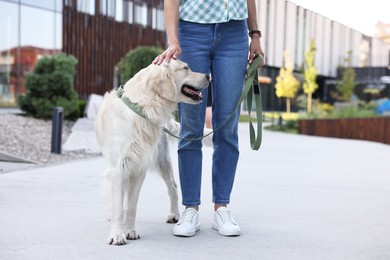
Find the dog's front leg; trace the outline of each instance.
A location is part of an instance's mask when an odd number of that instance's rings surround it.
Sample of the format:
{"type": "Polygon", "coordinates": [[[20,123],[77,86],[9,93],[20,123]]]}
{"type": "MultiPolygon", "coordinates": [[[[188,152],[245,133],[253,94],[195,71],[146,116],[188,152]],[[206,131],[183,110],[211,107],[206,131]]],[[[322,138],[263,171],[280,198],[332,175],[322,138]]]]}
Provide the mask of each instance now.
{"type": "Polygon", "coordinates": [[[127,201],[127,205],[125,208],[125,212],[124,223],[126,238],[129,240],[135,240],[140,239],[140,235],[137,231],[135,227],[135,222],[137,207],[140,191],[146,175],[144,171],[141,173],[130,177],[130,182],[126,185],[127,201]]]}
{"type": "Polygon", "coordinates": [[[126,244],[126,237],[124,232],[123,221],[123,210],[124,188],[124,181],[122,176],[120,170],[116,170],[111,172],[110,180],[111,206],[112,213],[111,218],[111,227],[110,234],[108,240],[108,244],[118,245],[122,245],[126,244]]]}

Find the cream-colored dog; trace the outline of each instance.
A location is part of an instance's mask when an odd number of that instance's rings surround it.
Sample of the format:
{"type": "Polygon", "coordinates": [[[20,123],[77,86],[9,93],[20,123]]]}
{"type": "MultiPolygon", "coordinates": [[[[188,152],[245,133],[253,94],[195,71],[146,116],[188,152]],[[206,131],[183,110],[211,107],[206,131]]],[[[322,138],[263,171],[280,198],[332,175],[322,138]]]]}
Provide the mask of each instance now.
{"type": "Polygon", "coordinates": [[[109,197],[108,217],[111,221],[111,228],[107,243],[117,245],[122,245],[126,243],[126,239],[140,239],[139,234],[135,228],[135,221],[138,198],[146,173],[153,168],[157,169],[167,186],[170,199],[170,211],[167,222],[173,223],[178,221],[179,216],[177,186],[174,179],[168,148],[168,135],[162,132],[162,128],[165,127],[178,134],[179,125],[172,119],[172,115],[176,109],[178,102],[196,104],[202,101],[202,95],[200,91],[209,85],[209,75],[192,72],[186,64],[178,60],[172,60],[168,63],[164,63],[160,66],[152,64],[138,73],[123,86],[123,97],[127,98],[133,103],[142,108],[146,118],[141,117],[129,108],[118,96],[117,91],[113,91],[105,94],[103,102],[95,121],[95,131],[98,143],[104,156],[110,165],[105,172],[109,197]]]}

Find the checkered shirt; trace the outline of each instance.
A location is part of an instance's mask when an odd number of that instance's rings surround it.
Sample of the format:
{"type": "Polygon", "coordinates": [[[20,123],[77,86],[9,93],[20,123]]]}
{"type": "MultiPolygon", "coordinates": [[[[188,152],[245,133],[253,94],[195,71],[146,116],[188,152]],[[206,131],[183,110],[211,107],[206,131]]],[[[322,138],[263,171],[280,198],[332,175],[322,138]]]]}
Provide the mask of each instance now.
{"type": "Polygon", "coordinates": [[[247,12],[247,0],[182,0],[179,9],[180,19],[191,22],[210,24],[211,23],[219,23],[226,22],[230,20],[243,20],[248,17],[247,12]]]}

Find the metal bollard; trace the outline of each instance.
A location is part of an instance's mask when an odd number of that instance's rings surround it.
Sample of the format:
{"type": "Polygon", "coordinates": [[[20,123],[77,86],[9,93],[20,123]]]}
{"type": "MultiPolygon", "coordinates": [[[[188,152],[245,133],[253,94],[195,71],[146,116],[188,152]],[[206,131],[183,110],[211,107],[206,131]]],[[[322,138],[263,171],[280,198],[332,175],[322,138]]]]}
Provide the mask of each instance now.
{"type": "Polygon", "coordinates": [[[61,154],[62,133],[63,112],[64,111],[63,107],[54,107],[52,110],[52,132],[51,149],[51,153],[54,153],[61,154]]]}
{"type": "Polygon", "coordinates": [[[282,129],[283,127],[283,120],[281,115],[279,115],[278,123],[279,129],[282,129]]]}

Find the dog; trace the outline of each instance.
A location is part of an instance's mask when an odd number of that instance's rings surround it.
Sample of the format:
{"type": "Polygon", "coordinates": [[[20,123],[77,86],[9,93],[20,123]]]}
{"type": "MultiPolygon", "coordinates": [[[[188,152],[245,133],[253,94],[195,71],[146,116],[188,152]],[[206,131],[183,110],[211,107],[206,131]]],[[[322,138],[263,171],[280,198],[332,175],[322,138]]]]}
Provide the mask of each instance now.
{"type": "Polygon", "coordinates": [[[135,240],[141,238],[135,227],[135,220],[139,193],[147,172],[153,169],[157,170],[167,185],[170,202],[170,212],[167,219],[167,223],[176,223],[180,215],[178,205],[177,185],[174,179],[171,160],[168,149],[168,135],[161,130],[165,127],[175,133],[179,132],[180,125],[174,121],[172,116],[177,108],[177,103],[182,102],[190,104],[199,104],[202,100],[202,89],[208,86],[210,79],[209,75],[193,72],[186,63],[178,60],[172,60],[159,65],[152,64],[140,71],[123,86],[123,93],[121,99],[116,90],[106,93],[95,120],[94,128],[97,141],[103,156],[107,159],[109,166],[105,173],[105,178],[107,182],[109,205],[107,209],[108,217],[111,221],[111,226],[107,243],[114,245],[125,245],[127,240],[135,240]],[[133,111],[123,101],[123,96],[142,109],[144,118],[133,111]]]}

